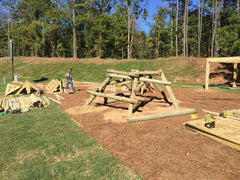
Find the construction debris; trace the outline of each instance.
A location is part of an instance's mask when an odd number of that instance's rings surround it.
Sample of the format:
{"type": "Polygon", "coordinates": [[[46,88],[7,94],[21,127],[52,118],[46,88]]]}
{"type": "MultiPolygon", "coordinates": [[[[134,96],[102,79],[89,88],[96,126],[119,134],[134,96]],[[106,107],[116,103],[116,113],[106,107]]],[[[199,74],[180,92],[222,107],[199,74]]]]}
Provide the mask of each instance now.
{"type": "Polygon", "coordinates": [[[31,108],[38,107],[47,107],[50,103],[49,99],[45,96],[37,96],[33,94],[29,95],[17,96],[12,98],[8,97],[2,98],[0,100],[0,110],[6,112],[17,110],[20,110],[21,112],[25,112],[30,110],[31,108]]]}
{"type": "Polygon", "coordinates": [[[5,91],[5,96],[15,92],[19,89],[20,89],[23,83],[24,82],[14,81],[9,83],[8,83],[6,88],[5,91]]]}
{"type": "Polygon", "coordinates": [[[62,92],[62,81],[60,80],[52,79],[50,82],[45,88],[48,92],[49,93],[58,92],[62,92]]]}
{"type": "Polygon", "coordinates": [[[13,94],[18,95],[22,93],[29,94],[33,92],[35,92],[39,90],[39,89],[32,84],[32,83],[27,80],[23,83],[24,82],[15,81],[8,83],[5,91],[5,96],[11,94],[13,94]]]}

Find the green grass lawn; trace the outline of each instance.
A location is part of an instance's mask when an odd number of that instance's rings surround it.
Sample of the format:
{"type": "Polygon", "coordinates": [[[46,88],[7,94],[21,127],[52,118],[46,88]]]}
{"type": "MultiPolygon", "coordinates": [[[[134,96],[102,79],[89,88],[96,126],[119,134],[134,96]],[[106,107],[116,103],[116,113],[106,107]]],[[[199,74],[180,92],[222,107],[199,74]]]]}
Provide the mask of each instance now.
{"type": "Polygon", "coordinates": [[[107,150],[100,144],[86,134],[81,127],[77,126],[61,109],[61,108],[53,102],[50,106],[44,109],[33,109],[29,112],[26,112],[22,114],[7,114],[0,117],[0,135],[1,139],[0,144],[0,179],[142,179],[137,174],[125,166],[107,150]]]}

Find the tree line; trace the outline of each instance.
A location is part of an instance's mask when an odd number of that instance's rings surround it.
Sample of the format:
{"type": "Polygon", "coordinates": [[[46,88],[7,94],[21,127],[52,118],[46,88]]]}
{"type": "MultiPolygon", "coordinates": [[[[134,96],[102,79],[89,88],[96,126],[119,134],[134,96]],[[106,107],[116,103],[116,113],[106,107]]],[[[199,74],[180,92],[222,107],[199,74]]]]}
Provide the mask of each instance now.
{"type": "Polygon", "coordinates": [[[198,4],[193,4],[193,0],[164,0],[156,7],[157,11],[153,16],[154,22],[149,25],[151,28],[148,34],[140,29],[138,20],[142,19],[141,23],[145,23],[144,21],[148,16],[147,8],[148,0],[46,0],[1,0],[0,31],[0,56],[8,56],[9,52],[9,41],[11,38],[14,43],[14,56],[62,57],[71,57],[78,58],[93,57],[127,59],[131,58],[144,59],[153,59],[161,57],[178,56],[210,57],[233,56],[240,56],[240,19],[239,0],[198,0],[198,4]]]}

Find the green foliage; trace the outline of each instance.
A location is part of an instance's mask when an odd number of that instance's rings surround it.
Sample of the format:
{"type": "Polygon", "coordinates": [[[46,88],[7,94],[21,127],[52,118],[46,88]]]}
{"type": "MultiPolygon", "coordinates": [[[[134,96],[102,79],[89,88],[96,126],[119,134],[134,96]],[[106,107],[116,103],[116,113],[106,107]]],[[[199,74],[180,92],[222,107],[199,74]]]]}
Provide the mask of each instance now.
{"type": "MultiPolygon", "coordinates": [[[[148,36],[139,29],[138,23],[146,23],[144,21],[148,15],[145,4],[150,3],[145,0],[122,0],[118,1],[108,0],[76,0],[75,6],[76,22],[75,29],[76,29],[78,57],[95,57],[123,59],[127,57],[127,50],[128,42],[132,50],[132,58],[143,59],[174,56],[176,43],[175,40],[176,34],[175,30],[176,16],[176,0],[166,0],[161,7],[157,7],[157,13],[153,16],[154,21],[150,26],[152,28],[148,36]],[[128,15],[126,1],[130,9],[131,27],[130,43],[128,41],[128,15]]],[[[0,56],[8,56],[9,38],[13,39],[15,56],[65,57],[73,57],[73,31],[72,0],[61,0],[55,1],[47,0],[43,1],[27,0],[3,0],[0,18],[0,56]]],[[[237,17],[237,0],[232,1],[226,0],[222,5],[218,27],[216,48],[219,56],[239,56],[239,14],[237,17]]],[[[201,56],[209,58],[212,38],[212,1],[205,1],[203,19],[201,50],[201,56]]],[[[197,56],[198,42],[198,5],[193,6],[191,0],[190,3],[188,29],[188,48],[189,56],[197,56]]],[[[185,1],[179,1],[178,48],[179,55],[181,55],[183,47],[183,25],[184,5],[185,1]]]]}

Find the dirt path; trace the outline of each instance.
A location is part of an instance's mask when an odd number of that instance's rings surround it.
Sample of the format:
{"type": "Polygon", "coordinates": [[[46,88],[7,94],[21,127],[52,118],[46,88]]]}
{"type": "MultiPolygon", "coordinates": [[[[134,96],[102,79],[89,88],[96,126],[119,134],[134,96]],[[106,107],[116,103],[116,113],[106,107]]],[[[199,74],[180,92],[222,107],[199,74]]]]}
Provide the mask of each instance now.
{"type": "MultiPolygon", "coordinates": [[[[81,110],[81,107],[86,101],[91,96],[86,93],[87,89],[92,89],[97,84],[78,83],[75,88],[81,91],[74,94],[60,94],[65,98],[62,102],[61,107],[79,123],[83,127],[85,131],[108,149],[127,166],[134,170],[145,179],[224,179],[240,179],[240,155],[237,151],[208,138],[195,133],[187,129],[183,126],[183,122],[192,120],[190,115],[179,116],[133,123],[127,123],[126,119],[128,104],[110,100],[107,106],[102,106],[103,98],[98,98],[94,100],[92,104],[81,110]]],[[[198,118],[203,118],[206,114],[200,110],[205,109],[218,112],[228,109],[233,109],[240,108],[240,95],[219,92],[214,90],[207,91],[203,90],[178,88],[173,88],[175,95],[179,102],[181,108],[195,108],[199,109],[198,118]]],[[[141,98],[152,102],[146,102],[145,106],[138,108],[134,116],[151,113],[157,113],[172,110],[170,106],[162,102],[162,96],[158,93],[147,93],[141,98]],[[156,97],[151,99],[152,95],[156,97]]]]}

